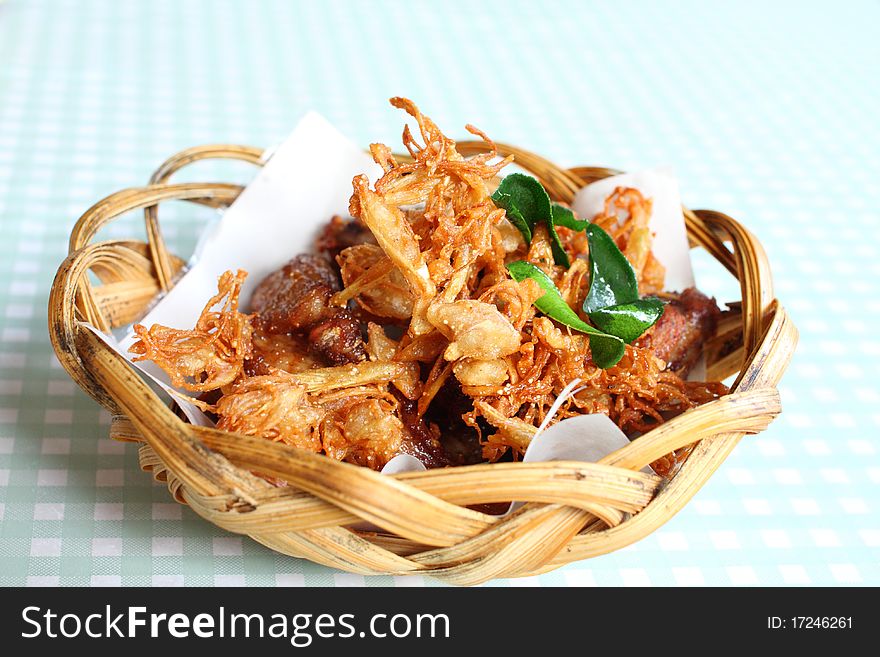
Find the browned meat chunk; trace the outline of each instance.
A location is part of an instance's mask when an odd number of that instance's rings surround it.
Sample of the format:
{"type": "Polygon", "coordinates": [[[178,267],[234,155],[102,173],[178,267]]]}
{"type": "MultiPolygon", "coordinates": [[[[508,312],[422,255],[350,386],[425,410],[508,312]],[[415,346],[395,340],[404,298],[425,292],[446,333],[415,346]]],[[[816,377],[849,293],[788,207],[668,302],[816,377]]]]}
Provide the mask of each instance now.
{"type": "Polygon", "coordinates": [[[473,399],[462,392],[461,385],[455,376],[450,376],[443,385],[425,415],[424,421],[437,426],[440,431],[440,441],[452,465],[474,464],[483,461],[479,434],[475,428],[466,424],[462,418],[463,414],[473,411],[473,399]]]}
{"type": "Polygon", "coordinates": [[[272,370],[282,370],[289,373],[296,373],[324,365],[317,356],[309,351],[307,342],[303,337],[287,334],[271,334],[262,329],[258,321],[253,334],[252,342],[253,348],[251,357],[244,362],[244,371],[249,376],[262,376],[270,374],[272,370]]]}
{"type": "Polygon", "coordinates": [[[653,329],[636,343],[640,346],[651,346],[657,356],[667,362],[667,370],[684,377],[699,358],[705,341],[715,334],[720,311],[714,298],[708,297],[695,288],[688,288],[677,297],[667,304],[662,315],[653,329]]]}
{"type": "Polygon", "coordinates": [[[324,229],[318,239],[316,244],[318,251],[328,254],[331,258],[335,259],[341,251],[349,247],[366,243],[377,244],[376,240],[369,228],[354,219],[344,219],[339,216],[334,216],[324,229]]]}
{"type": "Polygon", "coordinates": [[[323,257],[314,255],[298,255],[281,269],[267,276],[257,287],[252,296],[251,307],[258,315],[257,322],[261,330],[269,334],[299,333],[308,335],[310,347],[333,365],[363,361],[366,357],[360,324],[348,311],[329,304],[333,293],[340,289],[340,282],[332,264],[323,257]]]}
{"type": "Polygon", "coordinates": [[[265,330],[270,333],[283,333],[306,329],[332,316],[339,310],[329,305],[330,296],[341,287],[331,263],[322,257],[311,255],[298,255],[282,268],[270,274],[260,282],[253,294],[251,301],[251,309],[258,313],[265,330]]]}
{"type": "Polygon", "coordinates": [[[310,329],[308,337],[311,347],[320,353],[332,364],[337,365],[365,360],[366,356],[365,346],[363,341],[360,322],[347,311],[343,310],[323,321],[310,329]]]}
{"type": "Polygon", "coordinates": [[[418,416],[417,402],[398,396],[400,402],[399,411],[399,416],[408,433],[408,439],[402,444],[401,451],[417,458],[428,468],[442,467],[452,465],[449,456],[440,441],[436,425],[432,427],[422,418],[418,416]]]}

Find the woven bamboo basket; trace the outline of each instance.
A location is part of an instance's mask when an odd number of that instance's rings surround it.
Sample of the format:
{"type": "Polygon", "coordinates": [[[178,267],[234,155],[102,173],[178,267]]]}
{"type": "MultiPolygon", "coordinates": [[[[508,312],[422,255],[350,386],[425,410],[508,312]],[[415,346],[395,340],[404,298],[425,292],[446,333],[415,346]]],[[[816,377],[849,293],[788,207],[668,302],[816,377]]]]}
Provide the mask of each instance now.
{"type": "MultiPolygon", "coordinates": [[[[138,321],[156,295],[170,288],[185,262],[167,251],[158,220],[158,206],[165,201],[182,200],[213,207],[228,206],[242,189],[229,183],[169,183],[172,174],[196,161],[214,158],[243,160],[261,166],[263,150],[245,146],[213,145],[190,148],[170,158],[155,173],[147,186],[122,190],[98,202],[79,219],[70,236],[69,255],[59,268],[49,299],[49,332],[59,360],[74,380],[112,414],[111,437],[139,443],[140,466],[167,484],[174,498],[211,522],[231,532],[244,534],[280,553],[360,574],[426,574],[457,585],[473,585],[498,577],[518,577],[544,573],[565,564],[614,551],[639,540],[671,518],[700,489],[744,435],[761,432],[781,410],[776,387],[797,343],[797,330],[774,297],[768,260],[758,240],[737,222],[720,212],[684,210],[691,246],[704,248],[740,281],[742,297],[737,314],[721,324],[706,348],[709,378],[716,381],[737,374],[729,394],[672,419],[596,463],[566,462],[484,464],[389,476],[281,444],[186,423],[145,384],[129,363],[80,324],[85,321],[105,330],[138,321]],[[135,209],[144,211],[147,240],[93,241],[100,227],[135,209]],[[669,481],[639,470],[652,461],[696,442],[688,459],[669,481]],[[499,518],[468,507],[512,500],[526,502],[515,513],[499,518]],[[288,487],[273,487],[254,471],[288,481],[288,487]]],[[[499,144],[499,153],[516,155],[516,163],[539,178],[555,201],[569,202],[581,186],[619,172],[603,168],[561,168],[531,152],[499,144]]],[[[486,145],[476,141],[457,144],[464,155],[480,153],[486,145]]]]}

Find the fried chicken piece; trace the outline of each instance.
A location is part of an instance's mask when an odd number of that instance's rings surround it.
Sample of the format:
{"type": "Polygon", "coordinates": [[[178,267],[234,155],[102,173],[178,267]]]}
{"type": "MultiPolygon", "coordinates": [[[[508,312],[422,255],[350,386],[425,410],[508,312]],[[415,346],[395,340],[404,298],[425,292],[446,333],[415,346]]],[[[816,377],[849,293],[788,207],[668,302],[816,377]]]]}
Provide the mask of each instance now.
{"type": "Polygon", "coordinates": [[[708,297],[693,287],[687,289],[667,304],[662,315],[650,332],[641,338],[636,344],[640,346],[650,346],[656,356],[667,363],[666,369],[682,377],[686,376],[701,354],[704,342],[715,334],[720,311],[714,298],[708,297]]]}
{"type": "Polygon", "coordinates": [[[338,277],[331,263],[321,256],[304,254],[297,256],[282,268],[268,275],[255,289],[251,302],[252,309],[257,312],[261,329],[270,334],[294,333],[307,335],[310,347],[332,365],[360,362],[366,358],[360,324],[347,310],[331,304],[330,299],[340,288],[338,277]]]}
{"type": "Polygon", "coordinates": [[[337,365],[364,361],[366,357],[360,322],[347,311],[343,310],[312,327],[308,334],[310,346],[324,357],[330,364],[337,365]]]}
{"type": "Polygon", "coordinates": [[[252,336],[253,353],[244,363],[244,371],[247,376],[258,376],[270,374],[272,370],[280,370],[290,373],[295,373],[323,366],[314,354],[310,352],[305,338],[288,334],[275,334],[267,333],[257,321],[252,336]]]}
{"type": "Polygon", "coordinates": [[[294,257],[288,264],[265,277],[254,290],[251,300],[251,309],[259,314],[260,320],[268,333],[285,333],[305,330],[333,316],[338,309],[329,305],[329,297],[339,289],[339,281],[331,263],[324,258],[316,255],[302,254],[294,257]]]}
{"type": "Polygon", "coordinates": [[[316,241],[316,246],[318,251],[326,254],[331,258],[335,259],[342,251],[349,247],[366,244],[376,245],[376,239],[366,226],[352,218],[346,219],[336,215],[325,226],[321,234],[316,241]]]}

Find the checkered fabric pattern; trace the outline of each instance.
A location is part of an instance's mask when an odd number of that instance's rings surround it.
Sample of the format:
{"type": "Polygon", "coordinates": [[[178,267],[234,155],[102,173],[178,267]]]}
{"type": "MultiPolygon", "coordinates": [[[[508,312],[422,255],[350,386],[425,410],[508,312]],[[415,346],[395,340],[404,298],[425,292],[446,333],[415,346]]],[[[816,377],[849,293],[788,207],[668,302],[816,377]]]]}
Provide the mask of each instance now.
{"type": "MultiPolygon", "coordinates": [[[[398,142],[403,116],[385,103],[389,95],[409,95],[454,136],[470,121],[501,141],[522,145],[562,163],[606,165],[628,170],[661,164],[675,166],[687,205],[720,209],[741,220],[761,238],[773,264],[777,292],[801,329],[801,344],[781,388],[785,412],[762,436],[747,438],[687,507],[654,535],[627,549],[530,579],[494,581],[489,585],[685,585],[880,584],[880,460],[878,456],[880,323],[878,228],[880,145],[878,85],[880,5],[875,2],[570,2],[357,2],[10,0],[0,6],[0,585],[438,585],[427,578],[363,578],[275,554],[249,539],[226,534],[177,504],[137,466],[136,449],[107,439],[109,418],[71,382],[52,354],[45,325],[47,293],[74,220],[95,201],[119,188],[142,184],[165,157],[187,146],[214,141],[268,146],[282,139],[306,109],[316,109],[357,142],[398,142]]],[[[171,204],[159,212],[176,253],[188,254],[210,210],[171,204]]],[[[724,301],[738,292],[721,268],[701,256],[696,263],[699,285],[724,301]]],[[[248,166],[202,163],[188,174],[192,180],[248,180],[248,166]]],[[[143,236],[141,220],[136,215],[105,230],[108,237],[143,236]]]]}

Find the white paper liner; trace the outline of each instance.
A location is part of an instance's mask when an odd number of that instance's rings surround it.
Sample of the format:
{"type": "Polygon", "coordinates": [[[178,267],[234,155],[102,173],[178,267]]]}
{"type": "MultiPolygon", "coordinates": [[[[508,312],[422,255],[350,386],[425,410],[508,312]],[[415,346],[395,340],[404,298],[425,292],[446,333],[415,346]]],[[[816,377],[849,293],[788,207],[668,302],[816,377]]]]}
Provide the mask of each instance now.
{"type": "MultiPolygon", "coordinates": [[[[218,221],[207,228],[207,234],[201,238],[190,269],[140,322],[145,325],[159,324],[171,327],[194,327],[206,299],[216,294],[218,277],[227,270],[244,269],[249,273],[240,293],[245,308],[256,285],[267,275],[283,266],[296,254],[311,251],[319,230],[336,213],[347,217],[353,177],[366,172],[373,180],[382,172],[368,154],[349,141],[317,113],[309,113],[301,120],[288,139],[276,148],[272,156],[218,221]]],[[[132,331],[121,341],[121,347],[126,350],[136,339],[132,331]]]]}
{"type": "Polygon", "coordinates": [[[384,474],[396,474],[410,472],[419,472],[427,470],[426,466],[417,458],[408,454],[398,454],[386,463],[381,472],[384,474]]]}
{"type": "MultiPolygon", "coordinates": [[[[264,157],[266,164],[219,220],[211,223],[200,237],[188,271],[139,323],[149,326],[156,324],[179,328],[193,327],[206,300],[216,293],[217,280],[225,270],[241,268],[250,273],[240,293],[244,309],[256,284],[297,254],[311,251],[319,229],[336,213],[347,217],[352,177],[365,172],[374,181],[382,171],[364,151],[341,135],[323,117],[311,112],[300,121],[288,139],[264,157]]],[[[667,169],[656,169],[612,177],[587,186],[578,192],[571,206],[579,216],[591,219],[604,208],[604,199],[619,185],[635,187],[654,201],[650,224],[655,236],[653,251],[666,269],[666,287],[677,291],[695,285],[676,180],[667,169]]],[[[593,462],[629,443],[625,435],[606,415],[598,414],[568,418],[544,429],[563,401],[576,391],[577,380],[562,393],[525,454],[523,462],[566,460],[593,462]]],[[[190,422],[203,426],[213,426],[211,419],[187,399],[187,392],[174,390],[167,375],[152,362],[141,361],[133,364],[175,399],[190,422]]],[[[425,466],[416,458],[402,453],[389,461],[381,472],[391,474],[426,470],[425,466]]],[[[127,350],[136,338],[131,330],[119,341],[88,324],[84,325],[131,362],[132,355],[127,350]]]]}

